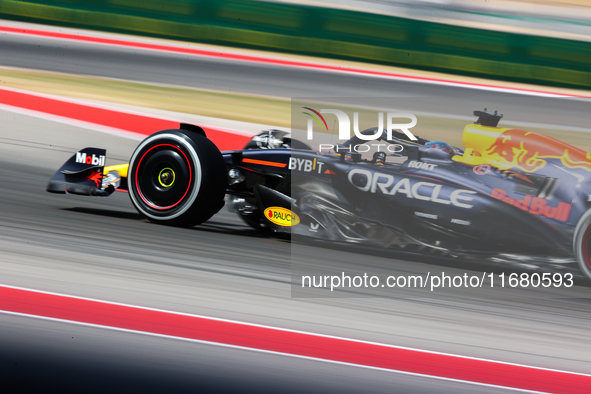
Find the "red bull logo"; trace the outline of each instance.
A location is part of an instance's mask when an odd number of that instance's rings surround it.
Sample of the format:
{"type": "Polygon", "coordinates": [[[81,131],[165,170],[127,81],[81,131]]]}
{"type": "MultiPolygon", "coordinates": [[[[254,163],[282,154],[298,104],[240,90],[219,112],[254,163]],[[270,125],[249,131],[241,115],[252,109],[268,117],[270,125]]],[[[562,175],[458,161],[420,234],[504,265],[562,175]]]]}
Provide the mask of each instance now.
{"type": "Polygon", "coordinates": [[[91,181],[95,182],[97,188],[101,186],[102,181],[102,177],[103,175],[101,171],[97,171],[99,172],[94,172],[86,178],[87,181],[91,181]]]}
{"type": "Polygon", "coordinates": [[[496,166],[501,169],[509,169],[515,167],[525,172],[532,173],[544,168],[547,163],[547,159],[559,159],[565,167],[573,169],[583,169],[591,172],[591,154],[548,136],[532,132],[516,129],[507,129],[498,135],[494,143],[481,153],[483,157],[496,166]]]}
{"type": "Polygon", "coordinates": [[[548,205],[548,200],[541,198],[527,195],[521,200],[506,196],[506,191],[498,188],[494,188],[491,195],[494,198],[501,200],[506,203],[510,204],[525,211],[535,215],[543,215],[545,217],[567,222],[572,205],[562,202],[559,203],[557,207],[552,207],[548,205]]]}

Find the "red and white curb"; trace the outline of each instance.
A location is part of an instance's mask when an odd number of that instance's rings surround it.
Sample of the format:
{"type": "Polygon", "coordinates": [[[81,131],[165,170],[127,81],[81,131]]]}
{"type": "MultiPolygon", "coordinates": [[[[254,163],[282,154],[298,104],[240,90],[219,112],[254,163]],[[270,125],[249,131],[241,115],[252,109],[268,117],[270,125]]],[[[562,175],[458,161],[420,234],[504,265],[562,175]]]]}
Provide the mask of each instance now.
{"type": "Polygon", "coordinates": [[[95,34],[78,30],[67,30],[76,32],[74,33],[56,31],[52,29],[31,28],[26,25],[20,26],[0,25],[0,33],[34,36],[61,40],[82,42],[129,48],[191,55],[203,57],[221,59],[251,63],[319,70],[342,73],[408,81],[491,91],[546,97],[591,98],[588,94],[580,94],[548,91],[537,89],[531,89],[472,82],[384,71],[295,60],[277,57],[243,54],[235,52],[205,49],[171,44],[162,44],[142,39],[121,38],[117,35],[95,34]]]}
{"type": "MultiPolygon", "coordinates": [[[[434,352],[266,326],[116,303],[8,286],[0,285],[0,313],[50,320],[196,342],[321,361],[487,386],[508,388],[519,391],[554,393],[587,393],[591,384],[591,375],[562,371],[434,352]]],[[[9,89],[0,89],[0,108],[47,117],[94,127],[109,132],[143,137],[161,129],[178,128],[178,122],[148,115],[87,104],[79,101],[9,89]]],[[[344,69],[336,66],[155,44],[23,28],[0,26],[0,32],[43,36],[53,38],[214,57],[240,61],[343,72],[476,88],[542,96],[567,97],[585,97],[580,96],[429,78],[351,68],[344,69]]],[[[247,134],[219,128],[205,127],[208,136],[221,150],[240,149],[251,138],[247,134]]]]}
{"type": "MultiPolygon", "coordinates": [[[[132,135],[139,138],[143,138],[159,130],[179,128],[180,122],[130,111],[117,110],[110,108],[87,104],[79,101],[53,96],[22,91],[16,89],[0,88],[0,108],[17,112],[46,117],[51,119],[115,134],[132,135]]],[[[204,128],[208,137],[221,151],[228,150],[241,149],[251,139],[252,135],[238,131],[200,125],[204,128]]]]}
{"type": "Polygon", "coordinates": [[[202,343],[341,364],[487,386],[500,387],[529,392],[560,393],[588,393],[591,386],[591,375],[521,365],[389,345],[260,325],[110,302],[4,285],[0,285],[0,313],[48,320],[191,341],[202,343]]]}

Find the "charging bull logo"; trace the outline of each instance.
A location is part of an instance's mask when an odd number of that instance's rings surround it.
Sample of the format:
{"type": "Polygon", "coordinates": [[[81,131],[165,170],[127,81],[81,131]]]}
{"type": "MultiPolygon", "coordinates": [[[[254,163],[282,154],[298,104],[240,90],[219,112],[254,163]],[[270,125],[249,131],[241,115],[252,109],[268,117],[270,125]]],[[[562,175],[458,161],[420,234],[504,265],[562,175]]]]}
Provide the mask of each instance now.
{"type": "Polygon", "coordinates": [[[94,172],[86,178],[87,181],[91,181],[95,182],[97,188],[101,186],[102,180],[102,175],[103,175],[101,171],[97,171],[99,172],[94,172]]]}
{"type": "Polygon", "coordinates": [[[504,170],[516,167],[524,172],[533,173],[543,168],[546,164],[549,158],[559,159],[565,167],[573,169],[583,169],[591,172],[591,154],[548,136],[522,130],[514,129],[510,129],[502,132],[498,136],[493,144],[483,152],[481,152],[482,156],[499,168],[504,170]]]}

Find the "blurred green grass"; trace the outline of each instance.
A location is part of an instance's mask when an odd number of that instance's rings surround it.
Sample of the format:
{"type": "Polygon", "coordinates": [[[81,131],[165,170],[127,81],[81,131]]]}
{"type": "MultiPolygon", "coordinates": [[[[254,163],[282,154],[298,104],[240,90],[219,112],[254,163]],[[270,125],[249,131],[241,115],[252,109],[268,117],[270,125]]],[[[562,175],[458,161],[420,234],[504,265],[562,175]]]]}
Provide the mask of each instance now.
{"type": "Polygon", "coordinates": [[[591,89],[591,42],[536,35],[530,28],[519,32],[507,32],[392,16],[315,6],[311,4],[279,3],[244,0],[84,0],[0,0],[0,16],[5,19],[195,42],[345,60],[349,60],[492,79],[580,89],[591,89]]]}

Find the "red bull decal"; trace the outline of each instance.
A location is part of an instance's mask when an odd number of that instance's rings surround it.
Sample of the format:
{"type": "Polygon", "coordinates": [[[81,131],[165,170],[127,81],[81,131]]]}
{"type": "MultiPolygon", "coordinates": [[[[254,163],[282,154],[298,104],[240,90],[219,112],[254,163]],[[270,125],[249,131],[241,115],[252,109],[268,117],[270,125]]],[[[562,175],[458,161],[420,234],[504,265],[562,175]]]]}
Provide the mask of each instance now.
{"type": "Polygon", "coordinates": [[[549,136],[517,129],[508,129],[499,134],[494,143],[483,152],[481,152],[482,156],[498,165],[502,169],[507,169],[515,167],[525,172],[532,173],[544,168],[549,158],[559,159],[565,167],[573,169],[583,169],[591,172],[591,154],[549,136]]]}
{"type": "Polygon", "coordinates": [[[521,200],[506,196],[506,191],[498,188],[494,188],[491,195],[493,197],[535,215],[540,215],[557,220],[567,222],[572,205],[562,202],[559,203],[557,207],[552,207],[548,205],[548,200],[541,198],[527,195],[521,200]]]}
{"type": "Polygon", "coordinates": [[[280,207],[269,207],[264,210],[264,216],[271,222],[280,226],[294,226],[300,223],[300,219],[297,214],[294,213],[288,209],[280,207]]]}
{"type": "Polygon", "coordinates": [[[103,176],[102,172],[98,171],[99,172],[93,172],[91,175],[87,176],[86,180],[94,181],[96,185],[97,188],[101,186],[102,180],[102,176],[103,176]]]}

